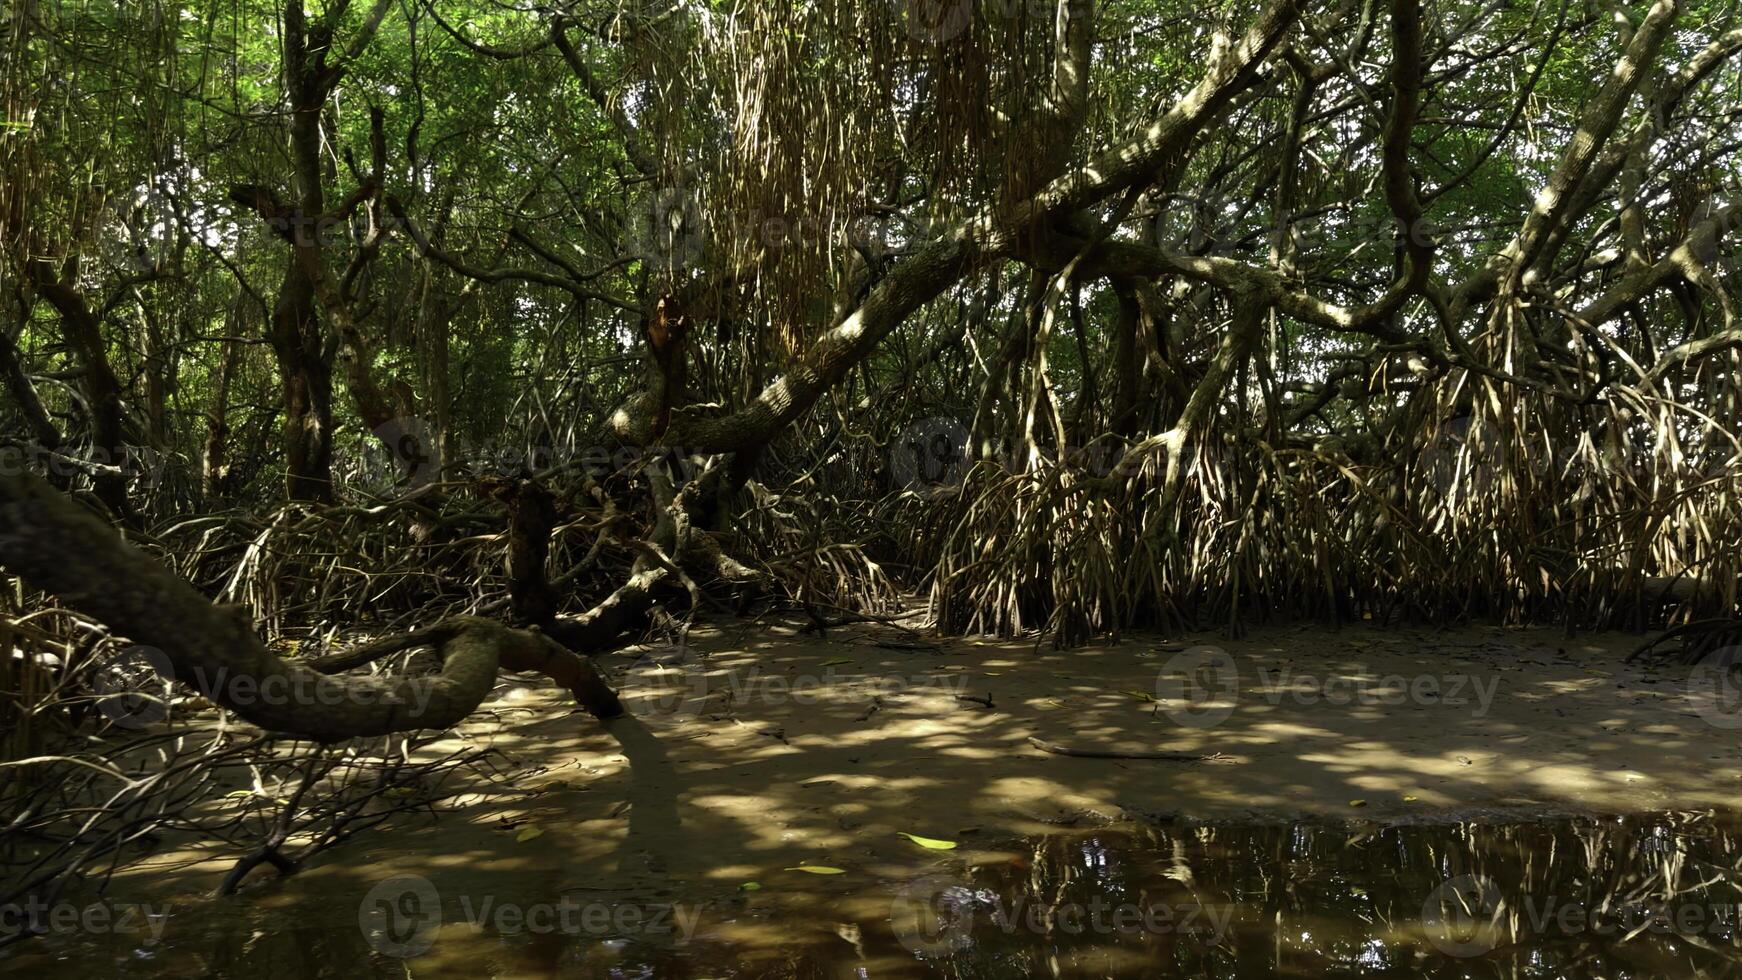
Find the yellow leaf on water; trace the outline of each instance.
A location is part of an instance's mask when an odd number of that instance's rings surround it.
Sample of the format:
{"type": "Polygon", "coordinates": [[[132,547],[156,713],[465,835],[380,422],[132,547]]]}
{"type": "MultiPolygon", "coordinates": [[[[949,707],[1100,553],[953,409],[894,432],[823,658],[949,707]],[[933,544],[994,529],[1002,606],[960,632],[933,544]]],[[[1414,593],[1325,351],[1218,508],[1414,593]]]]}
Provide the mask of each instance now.
{"type": "Polygon", "coordinates": [[[924,837],[904,832],[899,832],[898,836],[905,838],[918,845],[929,849],[940,850],[949,850],[954,849],[958,846],[956,842],[924,837]]]}
{"type": "Polygon", "coordinates": [[[783,869],[789,871],[795,871],[818,875],[831,875],[846,874],[845,870],[837,868],[825,866],[802,865],[783,869]]]}
{"type": "Polygon", "coordinates": [[[1363,799],[1349,800],[1349,806],[1358,808],[1365,807],[1368,803],[1363,799]]]}
{"type": "Polygon", "coordinates": [[[1418,802],[1418,797],[1410,795],[1402,797],[1404,802],[1418,802]]]}
{"type": "Polygon", "coordinates": [[[762,889],[760,883],[755,881],[748,881],[743,883],[739,887],[739,891],[756,891],[762,889]]]}
{"type": "Polygon", "coordinates": [[[515,840],[518,842],[528,842],[542,835],[544,832],[542,828],[535,826],[525,826],[516,835],[515,840]]]}

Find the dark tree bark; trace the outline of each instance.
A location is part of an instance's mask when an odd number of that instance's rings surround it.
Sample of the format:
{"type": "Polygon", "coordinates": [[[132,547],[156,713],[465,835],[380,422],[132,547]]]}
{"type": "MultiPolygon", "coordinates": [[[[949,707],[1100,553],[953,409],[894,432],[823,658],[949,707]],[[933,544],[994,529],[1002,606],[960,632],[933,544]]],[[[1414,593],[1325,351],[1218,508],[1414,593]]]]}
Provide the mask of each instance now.
{"type": "MultiPolygon", "coordinates": [[[[231,199],[259,214],[291,246],[268,336],[280,370],[285,413],[284,431],[287,471],[287,494],[290,499],[323,502],[332,500],[331,462],[333,449],[332,374],[339,343],[321,326],[316,305],[321,279],[320,237],[344,219],[328,214],[321,163],[322,111],[349,64],[368,43],[391,4],[379,1],[349,46],[336,59],[332,23],[309,23],[301,3],[295,0],[283,6],[283,66],[290,107],[289,138],[296,195],[295,206],[283,206],[269,187],[242,184],[231,191],[231,199]]],[[[366,422],[383,401],[377,398],[362,405],[366,422]]]]}
{"type": "Polygon", "coordinates": [[[556,498],[534,478],[499,484],[495,495],[506,505],[508,512],[508,542],[506,560],[512,616],[517,625],[549,628],[556,618],[558,599],[546,575],[550,537],[557,515],[556,498]]]}
{"type": "Polygon", "coordinates": [[[242,329],[247,300],[245,291],[240,289],[226,322],[226,334],[222,342],[219,362],[207,415],[207,431],[202,453],[202,490],[207,500],[218,501],[225,497],[228,491],[229,394],[241,354],[240,334],[242,329]]]}
{"type": "Polygon", "coordinates": [[[621,705],[590,663],[539,633],[515,630],[486,619],[460,617],[420,632],[369,645],[362,656],[337,657],[342,668],[422,644],[435,647],[444,658],[441,673],[431,677],[333,677],[322,671],[334,667],[282,660],[265,649],[243,609],[219,607],[139,551],[123,543],[113,528],[32,475],[0,473],[0,566],[107,625],[113,632],[156,649],[156,658],[180,681],[267,731],[329,741],[425,729],[447,729],[465,718],[488,695],[499,669],[540,671],[571,690],[584,707],[603,719],[621,714],[621,705]]]}
{"type": "Polygon", "coordinates": [[[80,363],[83,387],[90,415],[92,466],[90,471],[95,495],[112,513],[128,524],[137,524],[138,519],[127,494],[131,458],[124,438],[125,420],[120,382],[112,369],[98,316],[92,311],[83,294],[76,288],[77,266],[73,262],[64,281],[46,259],[30,265],[31,281],[38,294],[60,314],[65,339],[80,363]]]}
{"type": "Polygon", "coordinates": [[[1145,317],[1131,283],[1113,280],[1113,290],[1118,306],[1118,316],[1115,322],[1114,386],[1112,414],[1109,429],[1117,435],[1129,438],[1141,431],[1143,392],[1143,361],[1140,334],[1145,328],[1145,317]]]}
{"type": "Polygon", "coordinates": [[[7,390],[34,440],[40,448],[53,452],[60,449],[64,442],[64,437],[48,413],[26,371],[15,339],[5,332],[0,330],[0,373],[7,390]]]}
{"type": "Polygon", "coordinates": [[[314,311],[312,284],[292,258],[281,285],[268,336],[279,370],[285,419],[283,429],[286,465],[286,493],[289,500],[323,502],[333,500],[331,473],[333,416],[332,411],[332,354],[314,311]]]}

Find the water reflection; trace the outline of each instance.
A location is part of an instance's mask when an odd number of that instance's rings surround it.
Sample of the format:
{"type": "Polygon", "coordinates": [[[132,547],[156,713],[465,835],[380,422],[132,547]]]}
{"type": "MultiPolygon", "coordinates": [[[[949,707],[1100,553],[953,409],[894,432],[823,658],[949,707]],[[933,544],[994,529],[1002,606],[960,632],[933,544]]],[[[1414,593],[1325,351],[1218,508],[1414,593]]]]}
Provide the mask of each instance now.
{"type": "Polygon", "coordinates": [[[621,936],[622,914],[574,919],[581,927],[505,929],[443,892],[437,931],[407,960],[404,945],[385,944],[361,894],[343,893],[349,878],[314,886],[293,880],[178,914],[160,943],[110,932],[75,931],[26,944],[0,959],[0,971],[52,968],[77,975],[366,976],[768,977],[1279,977],[1404,976],[1499,978],[1742,976],[1742,865],[1733,815],[1657,814],[1624,818],[1359,828],[1321,823],[1162,825],[1054,835],[976,851],[974,864],[945,851],[904,878],[872,881],[868,873],[821,880],[813,893],[782,884],[724,899],[677,895],[597,896],[577,908],[616,912],[633,900],[641,931],[621,936]],[[647,930],[648,913],[680,905],[682,930],[647,930]]]}
{"type": "Polygon", "coordinates": [[[1353,830],[1320,824],[1165,827],[1037,841],[1026,864],[981,869],[974,883],[977,914],[964,930],[949,899],[939,903],[932,920],[963,935],[933,965],[946,976],[1259,976],[1638,977],[1742,975],[1742,859],[1735,850],[1735,818],[1701,814],[1662,814],[1640,817],[1510,824],[1425,825],[1353,830]]]}

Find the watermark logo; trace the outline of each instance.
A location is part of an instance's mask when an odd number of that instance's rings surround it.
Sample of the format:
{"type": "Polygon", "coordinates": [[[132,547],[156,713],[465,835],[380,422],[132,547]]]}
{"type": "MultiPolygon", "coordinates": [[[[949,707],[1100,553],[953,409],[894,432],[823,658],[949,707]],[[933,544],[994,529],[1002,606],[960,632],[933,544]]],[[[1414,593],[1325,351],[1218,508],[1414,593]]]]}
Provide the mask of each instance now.
{"type": "Polygon", "coordinates": [[[358,908],[359,927],[369,946],[381,955],[403,959],[413,958],[429,951],[436,941],[442,924],[440,896],[433,883],[418,875],[400,875],[379,882],[367,893],[358,908]]]}
{"type": "Polygon", "coordinates": [[[901,23],[903,30],[912,40],[929,44],[943,44],[961,35],[970,24],[975,11],[975,0],[891,0],[895,16],[901,23]]]}
{"type": "Polygon", "coordinates": [[[9,445],[0,447],[0,475],[15,476],[41,472],[51,477],[69,480],[100,475],[122,477],[134,481],[141,490],[160,487],[172,458],[168,453],[151,447],[125,446],[114,449],[92,446],[83,448],[75,455],[38,446],[9,445]]]}
{"type": "Polygon", "coordinates": [[[1482,495],[1490,492],[1495,485],[1501,461],[1498,432],[1492,424],[1468,416],[1452,419],[1442,427],[1437,437],[1423,451],[1420,461],[1420,471],[1441,497],[1482,495]]]}
{"type": "Polygon", "coordinates": [[[1501,890],[1490,878],[1477,875],[1462,875],[1445,881],[1428,896],[1422,907],[1422,924],[1425,937],[1432,946],[1447,956],[1467,958],[1485,955],[1499,945],[1498,921],[1503,905],[1501,890]]]}
{"type": "Polygon", "coordinates": [[[1299,673],[1288,667],[1282,667],[1273,673],[1261,670],[1260,694],[1267,703],[1278,706],[1287,700],[1305,706],[1323,705],[1337,708],[1415,705],[1437,705],[1457,707],[1474,704],[1470,711],[1472,717],[1481,718],[1487,715],[1497,694],[1500,678],[1458,673],[1438,674],[1429,673],[1376,675],[1359,664],[1340,673],[1325,675],[1299,673]]]}
{"type": "Polygon", "coordinates": [[[685,188],[672,186],[657,189],[637,201],[632,217],[630,238],[635,254],[659,271],[669,274],[693,267],[700,262],[703,252],[704,217],[694,194],[685,188]]]}
{"type": "Polygon", "coordinates": [[[436,431],[428,422],[415,416],[403,416],[390,419],[372,429],[373,441],[365,447],[364,458],[365,476],[382,483],[396,483],[403,481],[416,488],[438,478],[441,467],[436,431]]]}
{"type": "Polygon", "coordinates": [[[100,710],[116,726],[138,729],[156,724],[168,719],[173,683],[181,682],[208,700],[233,710],[253,706],[393,706],[403,718],[420,718],[428,711],[441,682],[440,676],[406,676],[386,685],[298,669],[258,675],[227,669],[184,665],[178,676],[165,652],[149,647],[129,647],[101,666],[91,679],[100,710]]]}
{"type": "Polygon", "coordinates": [[[172,906],[113,902],[103,900],[84,905],[65,902],[50,903],[33,895],[0,905],[0,937],[8,938],[23,935],[109,934],[141,937],[145,946],[160,943],[172,906]]]}
{"type": "Polygon", "coordinates": [[[1023,934],[1040,937],[1089,935],[1096,936],[1174,935],[1188,938],[1206,947],[1220,945],[1230,933],[1235,909],[1232,905],[1213,906],[1194,902],[1178,904],[1117,901],[1099,893],[1083,901],[1049,902],[1024,894],[1008,898],[932,876],[911,882],[895,895],[890,908],[890,925],[903,947],[923,958],[944,958],[973,944],[976,927],[1008,936],[1023,934]]]}
{"type": "MultiPolygon", "coordinates": [[[[178,219],[174,200],[160,188],[155,180],[137,185],[129,190],[111,195],[105,205],[105,220],[117,234],[105,237],[110,247],[118,251],[114,258],[117,265],[136,275],[145,275],[153,272],[159,264],[152,254],[153,250],[166,251],[175,238],[171,227],[178,219]]],[[[167,183],[173,177],[162,177],[167,183]]]]}
{"type": "Polygon", "coordinates": [[[904,428],[890,447],[890,467],[894,483],[901,488],[941,484],[959,485],[965,477],[969,464],[968,450],[969,432],[960,422],[948,417],[931,417],[913,422],[904,428]]]}
{"type": "Polygon", "coordinates": [[[1694,668],[1688,683],[1688,696],[1697,714],[1712,727],[1724,730],[1742,729],[1742,646],[1727,646],[1711,653],[1694,668]]]}
{"type": "Polygon", "coordinates": [[[1421,919],[1424,938],[1443,955],[1458,958],[1482,957],[1501,947],[1535,937],[1562,939],[1591,936],[1626,942],[1643,933],[1692,939],[1706,937],[1727,942],[1742,922],[1742,907],[1731,901],[1708,902],[1695,891],[1670,897],[1605,895],[1592,899],[1570,899],[1550,893],[1506,893],[1490,878],[1468,873],[1443,882],[1425,899],[1421,919]]]}
{"type": "Polygon", "coordinates": [[[633,715],[645,721],[679,720],[693,716],[703,710],[713,686],[707,667],[686,643],[678,642],[651,650],[625,673],[620,693],[633,715]]]}
{"type": "Polygon", "coordinates": [[[926,958],[944,958],[971,945],[977,898],[972,889],[942,878],[928,877],[910,882],[897,892],[890,909],[891,928],[902,946],[918,956],[926,958]]]}
{"type": "Polygon", "coordinates": [[[143,729],[166,721],[169,717],[174,673],[171,661],[163,651],[153,647],[136,645],[124,648],[97,668],[92,680],[99,710],[113,725],[129,729],[143,729]]]}
{"type": "MultiPolygon", "coordinates": [[[[1356,663],[1337,673],[1323,675],[1296,671],[1287,665],[1270,671],[1260,666],[1257,683],[1250,693],[1272,707],[1285,704],[1342,709],[1413,704],[1467,708],[1474,718],[1486,717],[1492,707],[1502,678],[1459,673],[1379,674],[1356,663]]],[[[1211,728],[1227,720],[1237,708],[1242,696],[1240,671],[1232,656],[1218,647],[1200,645],[1171,656],[1158,673],[1155,692],[1158,710],[1177,724],[1194,728],[1211,728]]]]}
{"type": "Polygon", "coordinates": [[[656,658],[647,666],[634,668],[625,675],[620,693],[636,717],[649,721],[682,721],[706,713],[730,713],[744,709],[758,710],[785,705],[812,706],[829,703],[879,704],[881,699],[933,693],[952,698],[965,692],[970,679],[960,674],[917,674],[840,672],[831,666],[817,672],[775,673],[755,663],[743,670],[712,668],[689,657],[680,646],[675,654],[656,658]]]}
{"type": "Polygon", "coordinates": [[[1211,728],[1227,720],[1237,707],[1240,680],[1238,666],[1228,651],[1214,646],[1196,646],[1174,654],[1163,666],[1156,680],[1156,696],[1161,712],[1177,724],[1192,728],[1211,728]]]}
{"type": "MultiPolygon", "coordinates": [[[[460,895],[457,900],[459,915],[451,924],[498,936],[539,935],[640,938],[678,945],[690,943],[700,923],[701,908],[673,903],[586,902],[570,894],[555,901],[503,901],[494,896],[460,895]]],[[[369,947],[384,956],[408,960],[427,953],[437,943],[444,924],[440,894],[430,880],[418,875],[398,875],[380,882],[367,893],[358,907],[358,925],[369,947]]]]}

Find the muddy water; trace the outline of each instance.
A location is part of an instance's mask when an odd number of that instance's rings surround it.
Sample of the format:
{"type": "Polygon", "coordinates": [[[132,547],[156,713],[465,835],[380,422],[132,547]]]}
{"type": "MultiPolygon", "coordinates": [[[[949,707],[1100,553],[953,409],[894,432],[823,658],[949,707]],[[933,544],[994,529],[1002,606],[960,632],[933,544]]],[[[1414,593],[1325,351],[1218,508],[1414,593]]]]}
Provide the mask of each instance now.
{"type": "Polygon", "coordinates": [[[779,873],[757,883],[623,894],[569,887],[560,894],[467,894],[463,876],[436,883],[420,877],[310,875],[263,884],[232,900],[132,905],[117,898],[106,927],[75,924],[0,955],[0,972],[52,970],[66,976],[220,975],[258,980],[311,976],[666,977],[1296,977],[1383,976],[1597,978],[1742,976],[1742,821],[1706,813],[1499,823],[1364,826],[1318,822],[1119,826],[937,851],[919,850],[910,875],[779,873]]]}

